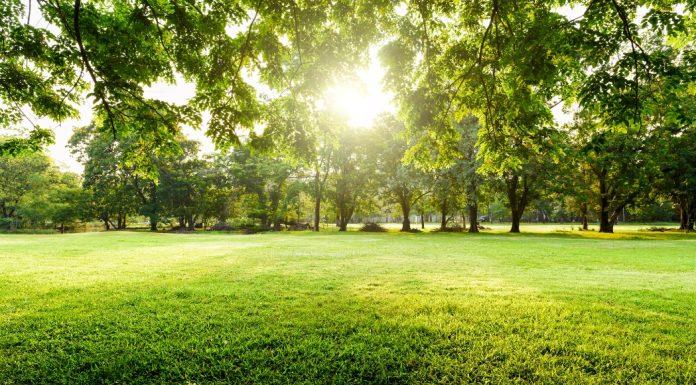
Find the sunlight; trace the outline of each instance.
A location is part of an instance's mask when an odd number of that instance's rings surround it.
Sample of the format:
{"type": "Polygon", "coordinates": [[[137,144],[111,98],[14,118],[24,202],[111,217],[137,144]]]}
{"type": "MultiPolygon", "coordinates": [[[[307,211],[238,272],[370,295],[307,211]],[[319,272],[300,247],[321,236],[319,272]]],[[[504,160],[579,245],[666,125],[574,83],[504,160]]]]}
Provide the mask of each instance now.
{"type": "Polygon", "coordinates": [[[371,58],[369,67],[357,72],[354,79],[348,80],[338,83],[326,91],[322,107],[344,116],[349,125],[356,128],[361,127],[370,127],[378,116],[383,113],[394,112],[393,97],[392,93],[383,91],[382,82],[385,71],[380,65],[377,56],[377,48],[373,48],[370,53],[371,58]]]}

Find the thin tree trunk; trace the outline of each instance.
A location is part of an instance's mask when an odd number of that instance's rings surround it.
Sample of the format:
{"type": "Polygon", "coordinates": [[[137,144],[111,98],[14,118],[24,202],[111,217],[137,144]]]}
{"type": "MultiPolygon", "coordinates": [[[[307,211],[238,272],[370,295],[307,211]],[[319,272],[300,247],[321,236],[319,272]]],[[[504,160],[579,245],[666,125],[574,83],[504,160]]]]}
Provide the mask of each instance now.
{"type": "Polygon", "coordinates": [[[444,231],[445,229],[446,231],[447,221],[447,213],[448,215],[447,206],[447,202],[446,197],[445,199],[441,204],[441,221],[440,230],[444,231]]]}
{"type": "Polygon", "coordinates": [[[506,181],[507,187],[507,191],[508,199],[510,207],[511,215],[511,219],[512,223],[510,231],[512,233],[520,233],[520,219],[522,214],[522,210],[519,203],[517,188],[519,183],[519,176],[515,175],[506,181]]]}
{"type": "Polygon", "coordinates": [[[320,222],[321,200],[321,194],[317,193],[315,197],[314,208],[314,218],[313,231],[318,232],[320,229],[320,222]]]}
{"type": "Polygon", "coordinates": [[[580,207],[581,214],[582,228],[583,231],[587,231],[589,229],[588,226],[588,210],[587,203],[583,202],[580,207]]]}
{"type": "Polygon", "coordinates": [[[587,231],[589,230],[588,223],[588,218],[586,214],[585,213],[582,217],[582,229],[583,231],[587,231]]]}
{"type": "Polygon", "coordinates": [[[424,230],[425,228],[425,214],[422,210],[420,214],[421,224],[421,229],[424,230]]]}

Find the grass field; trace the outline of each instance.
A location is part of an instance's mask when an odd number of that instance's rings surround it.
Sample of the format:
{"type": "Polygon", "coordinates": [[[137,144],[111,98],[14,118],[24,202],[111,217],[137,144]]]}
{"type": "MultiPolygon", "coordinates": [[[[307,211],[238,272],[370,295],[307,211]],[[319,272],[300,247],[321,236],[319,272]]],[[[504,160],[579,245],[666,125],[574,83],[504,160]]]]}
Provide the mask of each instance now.
{"type": "Polygon", "coordinates": [[[0,383],[125,384],[166,383],[191,384],[442,383],[593,383],[696,383],[696,235],[632,232],[600,237],[595,233],[562,232],[540,227],[537,234],[435,234],[289,233],[249,235],[122,232],[55,235],[0,235],[0,383]]]}

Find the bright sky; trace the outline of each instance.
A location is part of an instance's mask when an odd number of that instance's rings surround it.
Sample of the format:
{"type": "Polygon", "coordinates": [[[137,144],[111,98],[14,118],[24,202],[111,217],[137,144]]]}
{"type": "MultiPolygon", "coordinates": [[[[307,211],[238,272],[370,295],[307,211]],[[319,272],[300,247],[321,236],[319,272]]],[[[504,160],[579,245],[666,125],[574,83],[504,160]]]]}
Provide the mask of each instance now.
{"type": "Polygon", "coordinates": [[[388,112],[395,112],[392,93],[384,91],[382,86],[385,70],[380,64],[377,56],[379,47],[373,47],[370,51],[370,62],[368,67],[357,71],[355,81],[337,84],[326,91],[323,105],[345,116],[350,126],[355,127],[369,127],[379,115],[388,112]]]}
{"type": "MultiPolygon", "coordinates": [[[[323,104],[345,116],[349,124],[354,127],[369,127],[377,116],[385,112],[394,112],[393,95],[384,91],[382,87],[382,80],[385,73],[377,58],[378,47],[373,47],[370,51],[370,61],[368,67],[357,71],[355,81],[340,83],[327,90],[323,104]]],[[[32,117],[32,121],[41,127],[52,128],[55,134],[55,143],[48,148],[48,153],[62,169],[81,172],[83,167],[70,153],[67,144],[74,128],[88,125],[92,118],[92,102],[88,101],[79,108],[79,118],[57,123],[50,120],[32,117]]],[[[176,84],[156,84],[145,90],[145,96],[179,104],[185,104],[195,93],[195,85],[181,81],[176,84]]],[[[204,116],[202,129],[196,130],[190,127],[182,128],[187,137],[199,141],[203,152],[208,154],[214,150],[212,142],[205,136],[206,116],[204,116]]],[[[563,111],[559,104],[553,111],[557,121],[562,124],[570,121],[572,115],[563,111]]],[[[563,7],[557,11],[570,19],[581,14],[584,9],[563,7]]],[[[47,23],[39,17],[40,12],[32,12],[32,23],[44,27],[47,23]]],[[[259,87],[259,91],[263,93],[268,92],[254,77],[246,79],[259,87]]],[[[398,9],[399,13],[406,13],[406,8],[402,6],[398,9]]]]}

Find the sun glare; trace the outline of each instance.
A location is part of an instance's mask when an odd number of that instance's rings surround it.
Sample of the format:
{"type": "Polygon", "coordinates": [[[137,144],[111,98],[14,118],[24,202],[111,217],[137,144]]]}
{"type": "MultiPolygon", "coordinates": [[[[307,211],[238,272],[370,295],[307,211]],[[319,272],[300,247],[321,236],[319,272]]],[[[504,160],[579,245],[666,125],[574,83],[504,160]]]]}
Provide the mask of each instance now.
{"type": "Polygon", "coordinates": [[[383,91],[382,82],[384,71],[374,56],[369,67],[357,72],[354,80],[338,83],[326,91],[323,104],[325,108],[344,117],[349,125],[353,127],[370,127],[378,116],[383,113],[394,112],[393,102],[392,104],[393,94],[383,91]]]}

